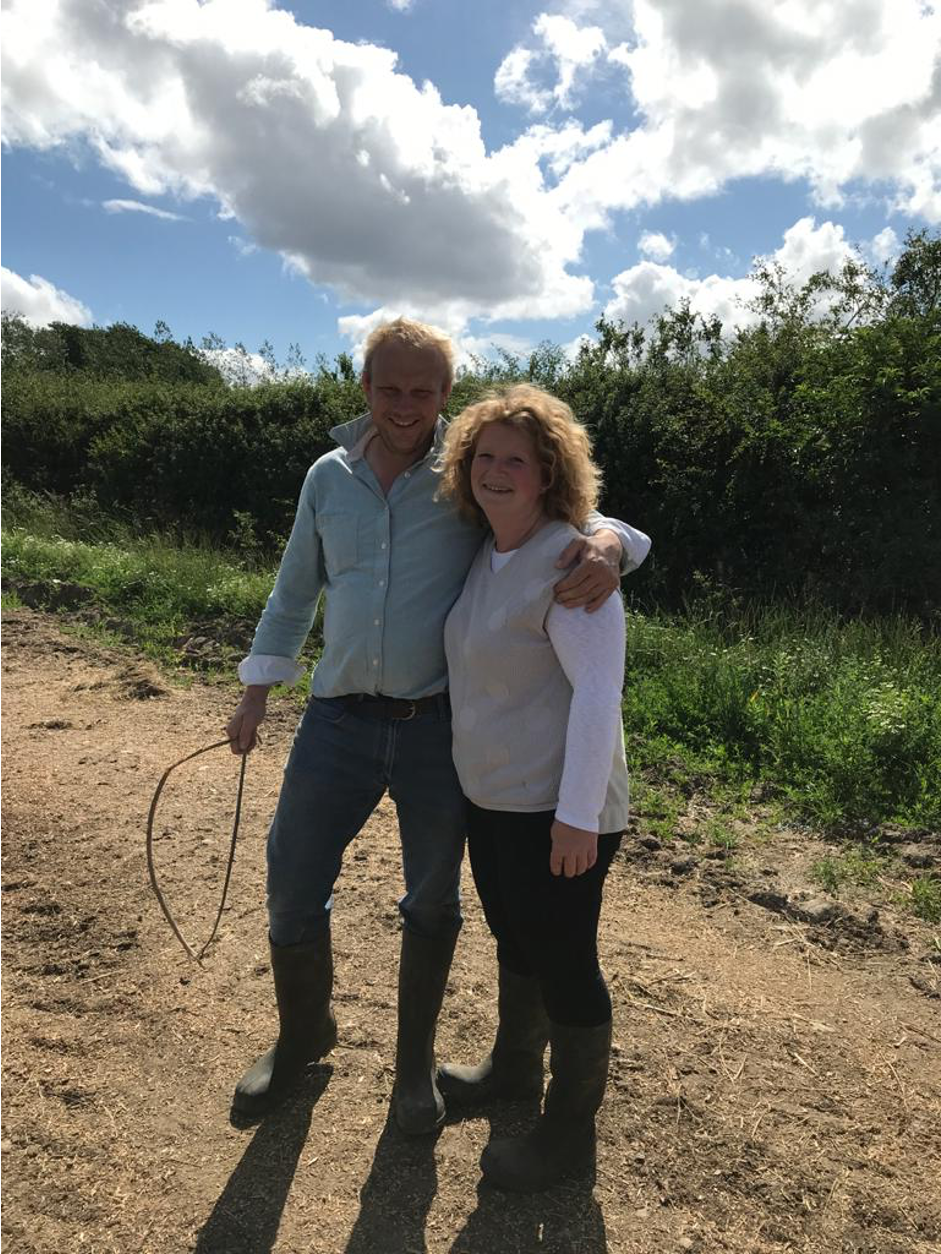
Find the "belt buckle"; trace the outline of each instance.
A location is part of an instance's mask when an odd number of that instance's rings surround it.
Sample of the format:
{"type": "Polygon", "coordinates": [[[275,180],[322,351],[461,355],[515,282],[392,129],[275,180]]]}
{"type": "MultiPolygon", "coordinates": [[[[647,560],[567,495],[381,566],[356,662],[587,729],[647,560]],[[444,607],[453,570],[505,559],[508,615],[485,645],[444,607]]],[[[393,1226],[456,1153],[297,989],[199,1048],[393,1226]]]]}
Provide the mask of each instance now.
{"type": "Polygon", "coordinates": [[[416,716],[417,710],[417,703],[413,700],[408,700],[407,703],[410,706],[409,713],[400,716],[400,721],[410,721],[416,716]]]}

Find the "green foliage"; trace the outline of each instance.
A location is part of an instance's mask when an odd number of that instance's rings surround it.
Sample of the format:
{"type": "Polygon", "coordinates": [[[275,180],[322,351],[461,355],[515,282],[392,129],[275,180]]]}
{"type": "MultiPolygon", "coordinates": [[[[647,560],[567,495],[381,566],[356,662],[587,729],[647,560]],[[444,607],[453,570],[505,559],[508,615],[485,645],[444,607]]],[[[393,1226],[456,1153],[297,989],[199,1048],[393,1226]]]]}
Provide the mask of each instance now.
{"type": "MultiPolygon", "coordinates": [[[[679,833],[680,799],[707,785],[722,807],[698,835],[731,851],[737,842],[733,824],[756,782],[782,809],[828,827],[858,828],[885,821],[938,828],[941,823],[941,639],[910,619],[841,620],[831,611],[752,605],[742,608],[705,596],[676,614],[629,612],[623,717],[637,808],[651,831],[669,841],[679,833]]],[[[63,581],[91,588],[97,603],[137,625],[143,643],[166,649],[193,624],[213,623],[216,636],[234,618],[250,631],[270,589],[275,570],[252,544],[251,519],[240,517],[231,546],[219,552],[204,536],[141,532],[132,519],[118,520],[100,512],[93,498],[81,494],[66,503],[13,487],[5,493],[4,574],[15,583],[63,581]]]]}
{"type": "Polygon", "coordinates": [[[839,275],[820,274],[799,289],[789,285],[779,269],[759,268],[758,324],[725,339],[717,322],[700,319],[683,304],[643,328],[599,322],[597,343],[584,346],[559,388],[591,428],[606,480],[605,509],[638,522],[656,538],[652,558],[631,585],[657,601],[676,604],[688,594],[693,577],[742,593],[822,599],[853,610],[904,607],[929,615],[941,605],[941,309],[935,296],[941,284],[941,238],[911,237],[889,287],[859,264],[848,265],[839,275]]]}
{"type": "Polygon", "coordinates": [[[847,885],[862,887],[872,886],[886,871],[886,858],[871,845],[856,844],[837,855],[828,855],[816,862],[810,870],[811,877],[830,894],[837,895],[847,885]]]}
{"type": "Polygon", "coordinates": [[[116,323],[107,328],[96,327],[89,329],[58,322],[34,329],[19,314],[2,314],[2,366],[4,371],[35,372],[128,380],[159,380],[170,383],[186,382],[222,386],[222,378],[218,371],[199,356],[191,344],[177,345],[165,323],[158,322],[154,338],[147,337],[136,328],[124,323],[116,323]]]}
{"type": "Polygon", "coordinates": [[[751,605],[745,610],[724,615],[700,602],[679,615],[629,613],[624,718],[632,755],[652,765],[677,758],[728,781],[761,780],[771,784],[790,810],[825,826],[886,821],[937,826],[941,821],[941,637],[923,631],[914,619],[839,620],[832,612],[751,605]]]}
{"type": "MultiPolygon", "coordinates": [[[[855,263],[795,288],[773,265],[757,269],[756,324],[728,337],[716,319],[703,320],[684,303],[642,327],[599,321],[598,336],[570,361],[559,347],[544,342],[523,360],[503,351],[458,376],[449,408],[454,413],[496,383],[529,379],[563,395],[590,429],[605,482],[603,509],[641,525],[655,540],[652,556],[630,584],[639,602],[676,608],[711,588],[733,597],[825,602],[849,613],[909,611],[930,622],[941,601],[941,236],[913,232],[888,280],[855,263]]],[[[261,346],[272,380],[255,387],[230,387],[187,345],[177,345],[161,323],[152,340],[126,325],[89,331],[57,325],[36,332],[20,320],[4,318],[4,421],[8,474],[32,489],[68,495],[82,488],[105,508],[131,514],[141,526],[202,529],[218,542],[241,544],[254,561],[275,553],[289,526],[306,467],[332,445],[329,429],[363,411],[362,393],[348,354],[306,373],[296,346],[280,369],[269,344],[261,346]]],[[[225,347],[216,336],[205,347],[225,347]]]]}
{"type": "Polygon", "coordinates": [[[914,914],[929,923],[941,923],[941,879],[924,876],[914,879],[910,886],[910,908],[914,914]]]}
{"type": "Polygon", "coordinates": [[[248,515],[252,521],[252,549],[273,553],[288,531],[305,471],[315,458],[333,446],[328,430],[362,411],[362,395],[355,380],[335,378],[330,372],[248,388],[227,388],[193,383],[135,382],[13,370],[5,377],[4,400],[5,472],[31,489],[67,496],[79,488],[95,497],[102,508],[134,517],[143,526],[202,531],[223,541],[241,527],[236,516],[248,515]]]}

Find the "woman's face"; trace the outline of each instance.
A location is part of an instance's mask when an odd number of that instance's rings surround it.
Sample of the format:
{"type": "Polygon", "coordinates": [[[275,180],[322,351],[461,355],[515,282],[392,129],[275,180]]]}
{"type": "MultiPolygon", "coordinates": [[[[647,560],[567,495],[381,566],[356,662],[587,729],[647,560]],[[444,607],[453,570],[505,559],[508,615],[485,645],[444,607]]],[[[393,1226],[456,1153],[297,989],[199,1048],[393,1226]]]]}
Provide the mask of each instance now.
{"type": "Polygon", "coordinates": [[[532,437],[525,431],[500,421],[485,426],[478,439],[471,465],[471,488],[475,500],[491,522],[523,522],[542,512],[542,498],[545,491],[544,476],[532,437]]]}

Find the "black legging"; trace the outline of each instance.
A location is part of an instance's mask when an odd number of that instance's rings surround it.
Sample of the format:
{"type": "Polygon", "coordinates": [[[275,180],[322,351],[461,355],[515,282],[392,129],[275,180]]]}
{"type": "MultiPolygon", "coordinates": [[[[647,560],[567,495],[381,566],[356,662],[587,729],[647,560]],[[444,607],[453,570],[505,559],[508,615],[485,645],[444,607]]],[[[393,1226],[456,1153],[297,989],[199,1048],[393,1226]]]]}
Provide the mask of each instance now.
{"type": "Polygon", "coordinates": [[[496,940],[498,961],[514,973],[539,979],[548,1016],[552,1022],[573,1026],[597,1026],[611,1019],[611,999],[598,963],[597,932],[605,876],[621,841],[622,833],[599,835],[597,861],[590,870],[571,878],[553,875],[550,869],[551,827],[555,812],[519,813],[485,810],[471,803],[469,807],[468,846],[473,876],[489,927],[496,940]]]}

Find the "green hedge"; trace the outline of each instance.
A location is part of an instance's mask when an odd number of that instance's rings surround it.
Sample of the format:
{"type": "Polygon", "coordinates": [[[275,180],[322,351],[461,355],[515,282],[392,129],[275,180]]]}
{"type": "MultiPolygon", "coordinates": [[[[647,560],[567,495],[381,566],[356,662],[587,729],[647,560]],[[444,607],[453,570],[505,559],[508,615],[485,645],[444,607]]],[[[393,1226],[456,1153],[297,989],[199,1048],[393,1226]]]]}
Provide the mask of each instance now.
{"type": "MultiPolygon", "coordinates": [[[[495,382],[527,377],[565,396],[591,430],[605,482],[603,508],[644,528],[656,541],[651,559],[630,583],[635,595],[672,606],[713,585],[728,593],[824,601],[850,611],[904,609],[929,617],[941,607],[941,236],[913,235],[889,282],[851,266],[838,277],[819,276],[797,291],[774,272],[760,272],[759,323],[732,336],[680,306],[643,328],[599,321],[597,339],[570,362],[559,348],[544,344],[527,360],[482,361],[459,377],[451,403],[452,413],[495,382]],[[829,294],[832,311],[822,319],[815,303],[829,294]]],[[[144,526],[194,531],[273,555],[286,535],[306,467],[331,446],[329,429],[363,411],[364,401],[348,356],[305,376],[251,387],[227,387],[185,346],[151,341],[126,327],[69,336],[65,327],[37,333],[5,319],[3,421],[7,473],[30,489],[68,495],[79,491],[144,526]],[[130,379],[118,376],[122,351],[128,354],[130,379]]]]}

